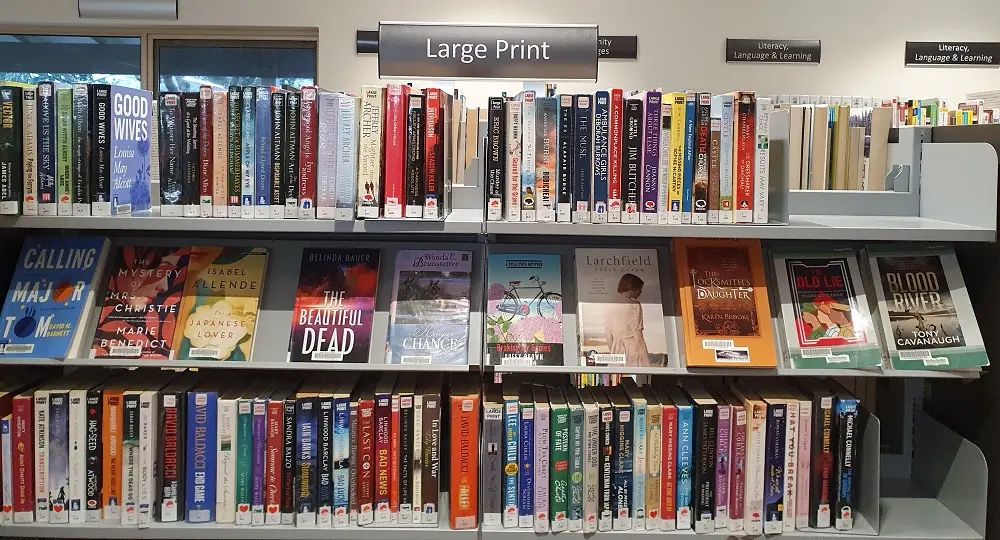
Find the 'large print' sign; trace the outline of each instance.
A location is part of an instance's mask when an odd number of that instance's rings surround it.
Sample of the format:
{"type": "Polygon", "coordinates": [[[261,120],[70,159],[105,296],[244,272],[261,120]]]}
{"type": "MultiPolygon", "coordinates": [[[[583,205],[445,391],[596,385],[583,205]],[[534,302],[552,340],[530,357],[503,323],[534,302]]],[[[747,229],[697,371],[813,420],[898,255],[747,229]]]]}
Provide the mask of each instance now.
{"type": "Polygon", "coordinates": [[[562,80],[596,80],[598,57],[598,27],[594,25],[530,26],[423,23],[383,23],[379,26],[378,55],[380,77],[406,77],[439,79],[480,78],[562,80]]]}

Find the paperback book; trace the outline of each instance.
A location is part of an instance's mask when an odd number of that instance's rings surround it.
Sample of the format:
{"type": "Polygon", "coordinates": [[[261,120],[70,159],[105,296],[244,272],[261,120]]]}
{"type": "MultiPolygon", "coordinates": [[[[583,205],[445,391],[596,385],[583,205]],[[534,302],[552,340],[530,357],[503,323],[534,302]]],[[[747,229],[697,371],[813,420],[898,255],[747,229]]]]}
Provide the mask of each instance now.
{"type": "Polygon", "coordinates": [[[493,254],[489,256],[486,320],[488,362],[493,365],[563,365],[563,336],[560,256],[551,254],[493,254]]]}

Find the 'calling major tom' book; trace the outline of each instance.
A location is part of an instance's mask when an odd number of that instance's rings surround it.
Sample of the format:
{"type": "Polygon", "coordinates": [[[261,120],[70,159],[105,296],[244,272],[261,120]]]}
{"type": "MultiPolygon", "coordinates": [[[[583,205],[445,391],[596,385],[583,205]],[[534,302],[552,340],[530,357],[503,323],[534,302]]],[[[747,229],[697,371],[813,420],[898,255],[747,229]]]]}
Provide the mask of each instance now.
{"type": "Polygon", "coordinates": [[[403,250],[397,253],[386,355],[387,364],[468,364],[468,347],[470,296],[473,254],[469,251],[403,250]]]}
{"type": "Polygon", "coordinates": [[[340,249],[306,248],[303,252],[294,312],[289,356],[291,361],[328,361],[354,363],[364,363],[368,361],[377,290],[380,252],[374,249],[340,249]]]}
{"type": "Polygon", "coordinates": [[[560,256],[553,254],[493,254],[489,256],[486,319],[488,362],[494,365],[563,365],[563,336],[560,256]]]}

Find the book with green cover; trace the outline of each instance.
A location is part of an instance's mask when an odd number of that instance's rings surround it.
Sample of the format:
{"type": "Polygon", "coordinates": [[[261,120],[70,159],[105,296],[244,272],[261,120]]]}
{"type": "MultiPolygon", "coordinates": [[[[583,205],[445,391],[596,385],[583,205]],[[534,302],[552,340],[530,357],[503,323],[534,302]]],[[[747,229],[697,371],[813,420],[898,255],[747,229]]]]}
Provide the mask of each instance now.
{"type": "Polygon", "coordinates": [[[73,135],[72,112],[72,103],[73,99],[72,88],[68,86],[56,89],[56,108],[57,112],[56,135],[56,165],[57,203],[57,215],[66,216],[72,215],[73,203],[72,185],[73,179],[73,166],[72,139],[73,135]]]}
{"type": "Polygon", "coordinates": [[[552,532],[568,531],[569,459],[570,414],[568,406],[562,390],[556,386],[548,389],[551,410],[550,431],[551,444],[550,475],[550,505],[551,527],[552,532]]]}
{"type": "Polygon", "coordinates": [[[236,525],[250,525],[252,520],[251,505],[253,469],[252,457],[253,453],[253,398],[249,397],[252,392],[246,392],[237,402],[236,464],[236,488],[235,492],[236,506],[236,525]]]}
{"type": "Polygon", "coordinates": [[[575,388],[566,387],[566,396],[569,407],[570,420],[569,437],[569,478],[568,531],[573,532],[582,531],[583,525],[584,491],[583,480],[584,458],[584,430],[585,414],[581,397],[575,388]]]}

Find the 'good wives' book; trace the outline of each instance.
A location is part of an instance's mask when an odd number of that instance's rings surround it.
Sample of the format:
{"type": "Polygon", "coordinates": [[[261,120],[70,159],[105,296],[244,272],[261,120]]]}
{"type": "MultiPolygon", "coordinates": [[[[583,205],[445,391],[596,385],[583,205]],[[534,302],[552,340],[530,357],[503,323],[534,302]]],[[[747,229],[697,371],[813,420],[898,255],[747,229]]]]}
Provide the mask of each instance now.
{"type": "Polygon", "coordinates": [[[182,360],[206,359],[246,361],[250,358],[268,254],[267,249],[243,247],[214,247],[194,246],[191,250],[188,274],[185,285],[175,337],[175,357],[182,360]]]}
{"type": "Polygon", "coordinates": [[[111,271],[91,350],[91,356],[97,358],[116,358],[172,359],[175,330],[190,257],[190,248],[120,246],[114,252],[111,271]]]}
{"type": "Polygon", "coordinates": [[[883,330],[885,337],[892,369],[966,369],[987,366],[989,362],[979,328],[955,253],[950,246],[872,246],[866,248],[883,330]]]}
{"type": "Polygon", "coordinates": [[[397,253],[386,355],[386,363],[403,364],[467,364],[470,304],[470,291],[472,279],[472,253],[468,251],[422,250],[404,250],[397,253]]]}
{"type": "Polygon", "coordinates": [[[790,248],[773,251],[773,260],[780,301],[780,309],[788,355],[792,367],[801,369],[846,368],[865,368],[880,367],[882,358],[882,349],[872,322],[870,306],[866,297],[856,254],[852,246],[826,251],[790,248]]]}
{"type": "Polygon", "coordinates": [[[101,237],[27,237],[24,242],[0,316],[0,355],[33,358],[64,358],[78,356],[85,345],[87,320],[95,301],[94,287],[102,278],[109,248],[109,240],[101,237]]]}
{"type": "Polygon", "coordinates": [[[493,365],[563,365],[563,335],[560,256],[553,254],[493,254],[489,256],[486,319],[488,362],[493,365]]]}
{"type": "Polygon", "coordinates": [[[380,256],[378,249],[342,249],[306,248],[303,252],[294,311],[289,356],[290,361],[327,361],[357,363],[367,363],[369,356],[380,256]]]}

